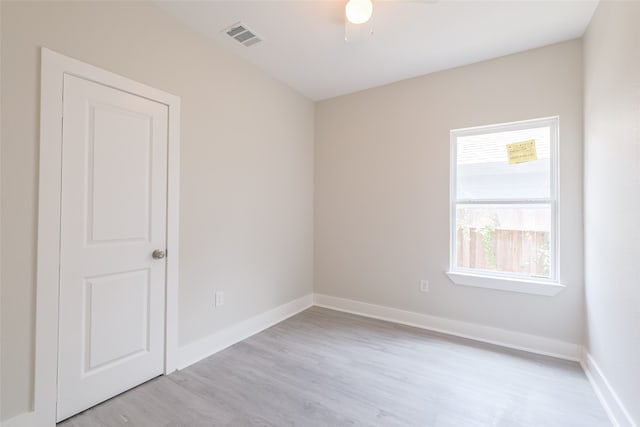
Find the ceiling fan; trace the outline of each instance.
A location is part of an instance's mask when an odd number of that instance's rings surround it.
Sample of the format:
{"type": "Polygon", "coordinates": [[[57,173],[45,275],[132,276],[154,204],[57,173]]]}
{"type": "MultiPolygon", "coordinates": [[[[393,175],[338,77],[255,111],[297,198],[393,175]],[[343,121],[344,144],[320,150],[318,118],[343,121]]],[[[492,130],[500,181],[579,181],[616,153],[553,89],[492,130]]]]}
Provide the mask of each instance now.
{"type": "MultiPolygon", "coordinates": [[[[345,6],[345,41],[355,41],[361,38],[364,33],[373,34],[373,30],[371,26],[366,27],[365,25],[369,22],[373,13],[373,4],[372,0],[348,0],[345,6]]],[[[435,3],[440,0],[401,0],[406,2],[425,3],[435,3]]]]}
{"type": "Polygon", "coordinates": [[[371,0],[348,0],[345,6],[345,16],[348,22],[352,23],[357,25],[365,23],[370,19],[373,11],[373,5],[371,0]]]}

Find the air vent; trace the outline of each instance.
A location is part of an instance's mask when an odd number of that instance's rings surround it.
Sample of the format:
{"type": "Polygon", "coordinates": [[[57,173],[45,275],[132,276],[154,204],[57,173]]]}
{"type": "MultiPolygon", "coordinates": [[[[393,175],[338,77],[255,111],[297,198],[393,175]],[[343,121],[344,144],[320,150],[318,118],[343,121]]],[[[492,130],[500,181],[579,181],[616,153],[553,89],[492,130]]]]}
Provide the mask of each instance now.
{"type": "Polygon", "coordinates": [[[239,43],[247,47],[254,45],[262,41],[253,31],[248,29],[246,25],[239,23],[237,23],[223,30],[224,34],[225,33],[239,43]]]}

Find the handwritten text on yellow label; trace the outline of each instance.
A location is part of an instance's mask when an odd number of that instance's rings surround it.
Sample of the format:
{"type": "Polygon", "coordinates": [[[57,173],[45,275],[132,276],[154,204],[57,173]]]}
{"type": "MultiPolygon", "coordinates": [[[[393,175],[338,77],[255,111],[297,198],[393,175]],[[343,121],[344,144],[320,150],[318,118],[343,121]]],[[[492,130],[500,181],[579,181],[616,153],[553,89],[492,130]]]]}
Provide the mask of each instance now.
{"type": "Polygon", "coordinates": [[[537,159],[537,156],[535,140],[526,141],[509,144],[506,145],[508,160],[509,164],[515,164],[538,160],[537,159]]]}

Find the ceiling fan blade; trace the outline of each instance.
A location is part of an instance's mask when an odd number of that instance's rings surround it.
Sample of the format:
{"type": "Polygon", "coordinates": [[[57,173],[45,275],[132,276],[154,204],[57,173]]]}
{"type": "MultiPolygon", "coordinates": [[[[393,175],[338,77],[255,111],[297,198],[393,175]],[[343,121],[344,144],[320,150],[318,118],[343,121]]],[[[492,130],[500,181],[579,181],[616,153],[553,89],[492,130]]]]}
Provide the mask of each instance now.
{"type": "Polygon", "coordinates": [[[345,42],[356,42],[364,39],[369,36],[373,35],[373,28],[370,21],[366,23],[362,24],[354,24],[345,19],[345,42]]]}
{"type": "MultiPolygon", "coordinates": [[[[372,18],[363,24],[354,24],[345,18],[344,20],[345,36],[345,42],[355,42],[364,39],[365,37],[373,35],[372,18]]],[[[376,15],[375,6],[376,3],[388,1],[399,3],[414,3],[427,5],[439,3],[442,0],[372,0],[374,7],[373,15],[376,15]]]]}

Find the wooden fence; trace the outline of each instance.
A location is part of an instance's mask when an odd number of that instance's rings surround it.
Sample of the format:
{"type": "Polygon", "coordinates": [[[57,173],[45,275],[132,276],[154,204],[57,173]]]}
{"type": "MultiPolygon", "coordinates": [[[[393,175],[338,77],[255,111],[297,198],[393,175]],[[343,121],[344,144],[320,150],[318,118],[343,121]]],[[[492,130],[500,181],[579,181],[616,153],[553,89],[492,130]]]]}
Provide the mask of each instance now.
{"type": "Polygon", "coordinates": [[[492,229],[467,228],[457,230],[457,262],[459,267],[470,268],[519,273],[535,276],[549,276],[549,233],[541,231],[532,231],[492,229]]]}

